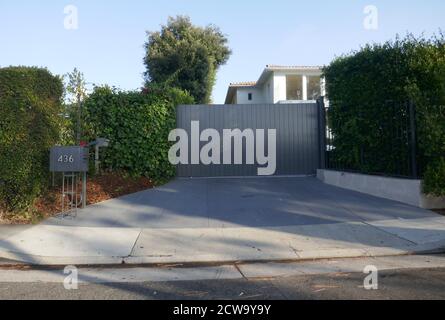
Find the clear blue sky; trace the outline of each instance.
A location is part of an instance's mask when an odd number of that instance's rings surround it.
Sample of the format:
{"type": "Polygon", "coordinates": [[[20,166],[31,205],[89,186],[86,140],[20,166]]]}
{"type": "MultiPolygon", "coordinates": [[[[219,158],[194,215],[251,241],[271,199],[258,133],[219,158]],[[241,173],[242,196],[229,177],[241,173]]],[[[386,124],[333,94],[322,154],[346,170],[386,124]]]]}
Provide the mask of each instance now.
{"type": "Polygon", "coordinates": [[[156,31],[166,21],[168,16],[189,15],[197,25],[217,24],[228,37],[233,54],[227,65],[221,67],[213,95],[215,103],[223,103],[229,82],[256,80],[266,64],[298,65],[326,65],[337,55],[351,51],[368,42],[381,42],[407,32],[430,35],[440,29],[445,30],[445,0],[421,0],[344,0],[340,1],[324,0],[315,1],[284,0],[264,1],[236,0],[213,1],[207,0],[74,0],[70,1],[58,0],[0,0],[0,66],[19,65],[44,66],[54,73],[63,74],[77,67],[85,74],[87,81],[98,84],[107,84],[128,90],[139,88],[142,84],[145,31],[156,31]],[[379,11],[379,27],[377,31],[366,30],[363,26],[365,15],[363,11],[366,5],[375,5],[379,11]],[[79,29],[72,31],[64,29],[64,7],[71,4],[77,6],[79,17],[79,29]]]}

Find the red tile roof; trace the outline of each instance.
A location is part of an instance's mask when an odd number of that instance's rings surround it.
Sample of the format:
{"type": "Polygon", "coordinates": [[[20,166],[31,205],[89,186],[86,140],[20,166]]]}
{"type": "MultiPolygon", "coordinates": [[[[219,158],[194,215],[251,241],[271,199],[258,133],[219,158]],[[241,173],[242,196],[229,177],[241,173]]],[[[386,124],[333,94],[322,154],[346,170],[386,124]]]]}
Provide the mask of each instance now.
{"type": "Polygon", "coordinates": [[[266,68],[273,69],[291,69],[304,70],[317,70],[322,68],[322,66],[291,66],[273,65],[266,65],[266,68]]]}
{"type": "Polygon", "coordinates": [[[230,87],[251,87],[256,85],[258,83],[255,81],[252,81],[248,82],[244,82],[230,83],[230,87]]]}

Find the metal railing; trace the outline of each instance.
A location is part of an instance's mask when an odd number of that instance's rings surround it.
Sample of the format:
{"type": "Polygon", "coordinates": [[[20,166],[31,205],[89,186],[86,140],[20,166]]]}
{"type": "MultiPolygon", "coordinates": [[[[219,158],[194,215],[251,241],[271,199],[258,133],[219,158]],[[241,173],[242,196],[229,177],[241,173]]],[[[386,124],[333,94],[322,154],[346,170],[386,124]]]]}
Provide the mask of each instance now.
{"type": "Polygon", "coordinates": [[[416,179],[423,174],[418,165],[417,134],[415,105],[411,101],[401,102],[388,101],[380,106],[379,110],[373,109],[371,113],[363,114],[367,110],[359,110],[351,106],[335,103],[335,108],[342,108],[345,113],[353,113],[355,122],[343,123],[341,117],[331,118],[330,108],[326,108],[323,102],[319,100],[319,105],[322,110],[323,122],[320,127],[326,129],[323,153],[322,166],[329,169],[351,172],[416,179]],[[373,112],[381,112],[384,116],[377,116],[374,122],[370,116],[373,112]],[[335,133],[331,128],[349,128],[353,129],[339,130],[335,133]]]}

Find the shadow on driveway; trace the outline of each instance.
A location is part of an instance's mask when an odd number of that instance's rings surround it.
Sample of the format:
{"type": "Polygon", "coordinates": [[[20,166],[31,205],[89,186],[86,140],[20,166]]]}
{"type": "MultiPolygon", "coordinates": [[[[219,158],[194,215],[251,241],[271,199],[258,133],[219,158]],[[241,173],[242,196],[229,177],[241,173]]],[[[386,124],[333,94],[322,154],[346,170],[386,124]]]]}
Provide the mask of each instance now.
{"type": "Polygon", "coordinates": [[[327,185],[312,177],[287,178],[257,178],[177,179],[162,187],[141,192],[100,203],[79,211],[77,219],[71,220],[52,218],[43,223],[47,225],[94,227],[147,228],[177,228],[250,227],[255,228],[328,224],[399,219],[415,219],[440,217],[431,211],[417,208],[401,203],[327,185]]]}

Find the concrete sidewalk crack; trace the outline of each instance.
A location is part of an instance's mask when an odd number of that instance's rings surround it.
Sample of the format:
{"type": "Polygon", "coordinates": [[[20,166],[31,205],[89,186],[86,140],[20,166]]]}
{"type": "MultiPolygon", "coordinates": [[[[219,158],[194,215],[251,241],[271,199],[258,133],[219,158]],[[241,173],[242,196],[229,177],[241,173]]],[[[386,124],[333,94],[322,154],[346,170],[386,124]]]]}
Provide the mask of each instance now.
{"type": "Polygon", "coordinates": [[[289,247],[294,253],[299,259],[300,257],[299,253],[298,255],[298,250],[295,248],[289,243],[288,245],[289,247]]]}

